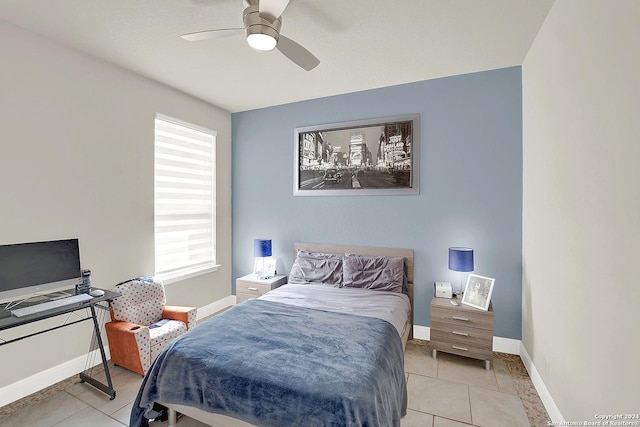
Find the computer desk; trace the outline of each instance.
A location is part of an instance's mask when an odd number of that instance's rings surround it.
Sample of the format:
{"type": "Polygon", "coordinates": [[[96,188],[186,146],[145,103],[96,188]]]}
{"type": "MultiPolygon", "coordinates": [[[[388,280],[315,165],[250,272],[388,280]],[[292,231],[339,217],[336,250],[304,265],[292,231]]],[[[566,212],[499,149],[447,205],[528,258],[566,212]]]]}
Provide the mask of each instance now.
{"type": "MultiPolygon", "coordinates": [[[[65,319],[62,324],[6,340],[0,336],[0,346],[8,344],[88,320],[92,320],[94,328],[94,336],[97,340],[101,356],[107,384],[102,383],[84,372],[79,374],[81,380],[88,383],[107,394],[112,401],[115,397],[116,393],[113,386],[101,335],[100,326],[96,312],[96,308],[109,311],[110,310],[109,303],[115,298],[121,295],[118,291],[104,290],[104,295],[95,297],[91,300],[79,303],[76,303],[23,317],[16,317],[11,315],[10,310],[5,310],[6,304],[0,304],[0,332],[24,325],[70,313],[84,311],[83,315],[76,313],[79,318],[69,321],[69,318],[65,319]],[[87,308],[90,312],[90,315],[86,312],[87,308]]],[[[22,307],[25,303],[19,303],[16,307],[22,307]]],[[[67,292],[73,293],[75,290],[67,290],[67,292]]]]}

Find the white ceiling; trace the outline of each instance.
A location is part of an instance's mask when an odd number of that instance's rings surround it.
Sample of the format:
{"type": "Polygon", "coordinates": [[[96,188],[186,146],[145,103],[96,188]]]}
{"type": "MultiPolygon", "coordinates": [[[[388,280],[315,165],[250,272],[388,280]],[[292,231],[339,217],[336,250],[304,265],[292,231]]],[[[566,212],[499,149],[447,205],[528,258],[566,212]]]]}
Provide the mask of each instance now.
{"type": "Polygon", "coordinates": [[[267,53],[252,51],[243,36],[197,42],[187,42],[180,38],[180,34],[217,28],[242,27],[242,0],[1,0],[0,19],[173,87],[232,112],[243,111],[303,100],[459,74],[521,65],[554,0],[292,0],[283,15],[282,33],[305,47],[322,61],[318,67],[308,72],[298,67],[276,50],[267,53]]]}

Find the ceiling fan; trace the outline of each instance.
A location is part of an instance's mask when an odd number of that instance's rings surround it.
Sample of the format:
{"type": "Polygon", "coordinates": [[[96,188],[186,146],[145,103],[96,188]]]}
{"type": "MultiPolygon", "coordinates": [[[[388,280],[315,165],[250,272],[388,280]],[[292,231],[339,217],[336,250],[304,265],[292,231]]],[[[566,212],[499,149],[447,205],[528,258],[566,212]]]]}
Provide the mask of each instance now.
{"type": "Polygon", "coordinates": [[[294,63],[308,71],[316,67],[320,62],[312,53],[294,41],[279,33],[282,23],[282,14],[290,0],[243,0],[244,7],[243,18],[244,28],[233,28],[217,29],[184,34],[180,36],[187,41],[197,41],[246,34],[248,44],[253,48],[260,51],[269,51],[276,48],[294,63]]]}

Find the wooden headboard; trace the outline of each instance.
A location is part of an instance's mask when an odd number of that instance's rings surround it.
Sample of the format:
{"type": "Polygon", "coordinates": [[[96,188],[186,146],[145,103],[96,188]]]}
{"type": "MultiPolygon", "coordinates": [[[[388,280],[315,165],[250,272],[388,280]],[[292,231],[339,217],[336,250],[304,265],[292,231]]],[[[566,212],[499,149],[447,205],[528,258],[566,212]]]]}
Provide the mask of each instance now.
{"type": "MultiPolygon", "coordinates": [[[[408,294],[411,305],[410,321],[412,326],[414,304],[413,298],[414,253],[413,249],[390,248],[359,246],[322,243],[310,243],[296,242],[294,245],[294,261],[298,250],[306,250],[312,252],[316,252],[338,254],[355,254],[375,256],[404,257],[407,270],[408,288],[408,294]]],[[[408,339],[412,339],[412,328],[411,326],[408,339]]]]}

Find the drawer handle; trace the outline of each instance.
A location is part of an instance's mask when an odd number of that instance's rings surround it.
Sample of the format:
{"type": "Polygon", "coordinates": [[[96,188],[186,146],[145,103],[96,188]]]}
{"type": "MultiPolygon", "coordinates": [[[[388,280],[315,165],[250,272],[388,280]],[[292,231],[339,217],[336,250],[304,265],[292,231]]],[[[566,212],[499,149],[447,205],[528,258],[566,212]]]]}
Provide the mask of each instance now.
{"type": "Polygon", "coordinates": [[[463,321],[469,321],[469,319],[467,318],[455,316],[453,316],[453,319],[463,321]]]}
{"type": "Polygon", "coordinates": [[[469,335],[468,333],[460,332],[454,330],[454,331],[451,332],[456,335],[468,337],[469,335]]]}
{"type": "Polygon", "coordinates": [[[253,291],[257,291],[260,289],[253,287],[248,287],[248,290],[253,291]]]}
{"type": "Polygon", "coordinates": [[[452,348],[458,350],[464,351],[468,351],[468,349],[466,348],[453,345],[452,344],[452,348]]]}

